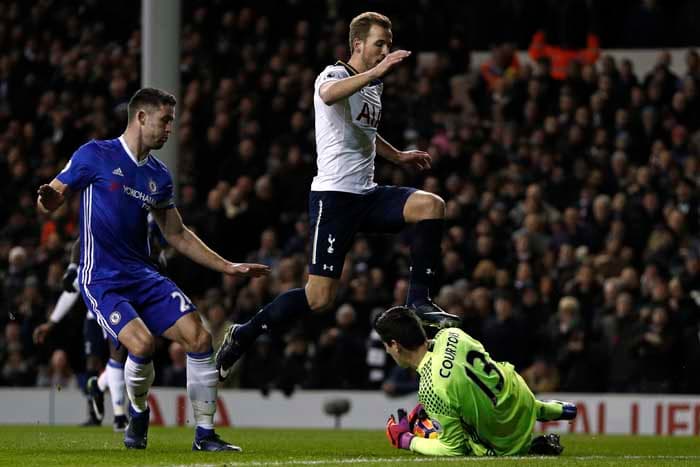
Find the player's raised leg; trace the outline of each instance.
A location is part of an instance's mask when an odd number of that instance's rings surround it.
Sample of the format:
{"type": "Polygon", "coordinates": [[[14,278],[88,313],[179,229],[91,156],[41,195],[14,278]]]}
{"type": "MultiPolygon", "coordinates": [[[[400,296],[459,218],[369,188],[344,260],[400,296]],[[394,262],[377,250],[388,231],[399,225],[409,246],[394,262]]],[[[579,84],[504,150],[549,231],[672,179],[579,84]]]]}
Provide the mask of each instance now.
{"type": "Polygon", "coordinates": [[[199,317],[196,313],[187,313],[176,321],[174,325],[164,332],[164,336],[183,345],[187,353],[187,390],[193,409],[196,428],[192,450],[199,451],[241,451],[241,448],[224,441],[214,431],[214,417],[216,410],[218,376],[214,363],[211,336],[204,328],[199,317]]]}
{"type": "Polygon", "coordinates": [[[560,401],[555,400],[545,401],[536,400],[536,416],[538,421],[572,420],[576,418],[577,414],[577,409],[576,405],[570,402],[560,401]]]}
{"type": "Polygon", "coordinates": [[[225,380],[233,366],[240,358],[260,334],[269,331],[282,332],[303,317],[314,311],[325,311],[334,301],[338,283],[337,279],[320,276],[310,275],[305,288],[292,289],[280,295],[264,307],[250,320],[243,324],[233,324],[227,331],[220,347],[216,355],[216,365],[221,381],[225,380]]]}
{"type": "Polygon", "coordinates": [[[359,211],[357,201],[358,195],[328,192],[312,192],[309,197],[309,215],[312,220],[310,227],[313,233],[312,250],[309,260],[309,277],[305,288],[292,289],[280,295],[256,314],[251,320],[244,324],[230,326],[216,356],[216,366],[222,381],[227,377],[232,367],[261,333],[269,331],[280,333],[285,331],[290,325],[312,312],[322,312],[327,310],[334,302],[345,257],[358,226],[359,211]],[[328,213],[344,214],[332,216],[328,213]]]}
{"type": "Polygon", "coordinates": [[[439,196],[423,191],[416,191],[410,195],[404,206],[404,218],[406,222],[415,224],[415,233],[411,250],[411,272],[407,302],[407,306],[411,307],[425,325],[439,328],[458,325],[460,321],[459,317],[446,312],[432,302],[430,296],[436,273],[440,264],[441,248],[445,211],[445,203],[439,196]]]}

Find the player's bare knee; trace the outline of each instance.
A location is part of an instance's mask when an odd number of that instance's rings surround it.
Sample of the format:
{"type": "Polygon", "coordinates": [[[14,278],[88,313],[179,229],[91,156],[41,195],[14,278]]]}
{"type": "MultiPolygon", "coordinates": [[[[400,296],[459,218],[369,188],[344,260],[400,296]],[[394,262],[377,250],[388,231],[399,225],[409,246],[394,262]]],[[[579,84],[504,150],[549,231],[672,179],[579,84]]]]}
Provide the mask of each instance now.
{"type": "Polygon", "coordinates": [[[141,335],[136,338],[132,342],[128,347],[129,352],[133,355],[140,357],[149,357],[153,355],[155,351],[155,342],[153,336],[149,335],[141,335]]]}
{"type": "Polygon", "coordinates": [[[445,217],[446,208],[445,201],[439,196],[431,193],[427,193],[427,194],[423,196],[423,200],[421,212],[423,219],[441,219],[445,217]]]}
{"type": "Polygon", "coordinates": [[[406,221],[412,223],[418,222],[423,220],[436,219],[443,219],[445,216],[446,209],[444,200],[439,196],[431,193],[421,191],[413,194],[409,199],[404,209],[404,216],[406,221]]]}

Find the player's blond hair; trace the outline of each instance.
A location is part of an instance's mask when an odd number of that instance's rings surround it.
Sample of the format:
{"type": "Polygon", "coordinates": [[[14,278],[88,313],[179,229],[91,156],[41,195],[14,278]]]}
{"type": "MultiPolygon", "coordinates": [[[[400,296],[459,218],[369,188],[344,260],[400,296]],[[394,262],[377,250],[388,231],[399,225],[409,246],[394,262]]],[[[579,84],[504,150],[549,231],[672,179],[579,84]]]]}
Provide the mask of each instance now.
{"type": "Polygon", "coordinates": [[[356,39],[363,41],[367,38],[370,29],[373,24],[390,30],[392,26],[390,19],[386,16],[376,12],[364,12],[354,18],[351,22],[349,28],[349,39],[350,53],[353,54],[353,41],[356,39]]]}

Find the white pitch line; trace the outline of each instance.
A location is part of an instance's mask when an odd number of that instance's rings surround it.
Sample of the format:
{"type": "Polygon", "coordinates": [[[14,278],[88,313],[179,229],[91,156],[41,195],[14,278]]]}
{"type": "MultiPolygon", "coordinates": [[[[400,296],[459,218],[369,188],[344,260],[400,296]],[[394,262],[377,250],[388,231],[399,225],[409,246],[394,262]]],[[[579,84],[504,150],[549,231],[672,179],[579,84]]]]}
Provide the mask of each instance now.
{"type": "Polygon", "coordinates": [[[649,456],[632,455],[618,456],[593,455],[589,456],[564,456],[560,457],[548,456],[521,456],[499,457],[416,457],[366,458],[349,458],[327,459],[299,460],[275,461],[227,462],[212,464],[184,464],[174,467],[203,467],[266,466],[309,465],[342,464],[363,464],[376,463],[389,464],[422,463],[438,461],[445,462],[485,462],[505,460],[525,460],[564,461],[573,460],[577,461],[584,460],[613,460],[617,459],[632,460],[700,460],[700,456],[665,455],[649,456]]]}

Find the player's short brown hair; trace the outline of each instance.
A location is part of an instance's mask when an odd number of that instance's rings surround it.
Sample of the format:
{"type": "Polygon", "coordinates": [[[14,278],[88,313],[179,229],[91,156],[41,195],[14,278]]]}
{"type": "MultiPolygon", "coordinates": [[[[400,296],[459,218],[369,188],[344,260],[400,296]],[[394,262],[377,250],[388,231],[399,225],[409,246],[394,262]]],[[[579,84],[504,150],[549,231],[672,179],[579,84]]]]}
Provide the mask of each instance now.
{"type": "Polygon", "coordinates": [[[370,29],[373,24],[377,25],[386,29],[391,29],[392,24],[389,18],[377,12],[364,12],[357,16],[351,21],[349,29],[349,40],[350,52],[352,55],[353,49],[353,43],[354,39],[359,39],[363,42],[367,37],[370,29]]]}
{"type": "Polygon", "coordinates": [[[384,343],[388,344],[393,340],[397,342],[407,349],[412,350],[416,350],[427,341],[426,333],[423,327],[415,313],[407,307],[403,306],[395,306],[385,311],[378,316],[374,324],[375,329],[384,343]]]}
{"type": "Polygon", "coordinates": [[[138,111],[146,107],[155,108],[159,108],[164,105],[175,106],[177,101],[173,95],[165,91],[155,88],[146,87],[138,90],[131,98],[128,105],[128,120],[131,121],[138,111]]]}

